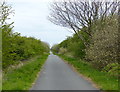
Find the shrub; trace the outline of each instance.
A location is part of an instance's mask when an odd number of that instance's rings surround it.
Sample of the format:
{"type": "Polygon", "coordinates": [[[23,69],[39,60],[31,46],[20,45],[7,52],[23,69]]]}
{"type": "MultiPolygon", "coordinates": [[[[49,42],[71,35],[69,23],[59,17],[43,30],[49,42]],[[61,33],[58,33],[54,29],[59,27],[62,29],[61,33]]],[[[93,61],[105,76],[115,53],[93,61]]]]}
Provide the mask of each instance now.
{"type": "Polygon", "coordinates": [[[117,63],[111,63],[109,64],[103,68],[102,72],[103,70],[103,72],[107,72],[111,75],[116,76],[120,76],[120,65],[117,63]]]}
{"type": "Polygon", "coordinates": [[[54,53],[58,53],[59,51],[59,45],[55,44],[56,45],[53,45],[51,49],[54,53]]]}
{"type": "Polygon", "coordinates": [[[90,45],[86,50],[86,58],[90,60],[91,60],[91,62],[94,66],[95,67],[99,69],[101,69],[105,67],[107,65],[111,63],[119,62],[118,61],[118,46],[120,43],[118,41],[118,23],[116,15],[115,17],[111,19],[110,20],[109,16],[103,24],[98,23],[97,25],[96,23],[96,28],[93,28],[94,31],[95,29],[95,31],[92,36],[91,40],[91,44],[90,45]]]}
{"type": "MultiPolygon", "coordinates": [[[[71,55],[69,56],[74,57],[82,59],[85,57],[85,46],[82,40],[80,40],[78,36],[76,35],[78,34],[74,34],[73,37],[69,37],[65,40],[63,41],[59,44],[55,45],[52,47],[52,51],[60,54],[71,55]]],[[[86,41],[87,39],[88,41],[88,37],[85,33],[81,32],[80,31],[81,36],[82,34],[86,41]]]]}
{"type": "Polygon", "coordinates": [[[85,56],[85,50],[84,52],[85,47],[83,43],[79,41],[80,42],[71,42],[69,48],[68,46],[69,53],[70,51],[73,55],[75,57],[83,59],[85,56]]]}
{"type": "Polygon", "coordinates": [[[68,50],[62,47],[59,49],[59,54],[65,54],[67,51],[68,50]]]}
{"type": "Polygon", "coordinates": [[[40,55],[44,54],[44,52],[48,53],[49,51],[49,47],[46,43],[42,42],[41,41],[36,39],[32,37],[23,37],[17,34],[17,36],[14,32],[14,35],[12,32],[12,36],[9,36],[8,33],[7,35],[3,29],[2,32],[3,30],[2,34],[3,32],[2,48],[3,46],[2,51],[2,56],[3,54],[2,58],[3,62],[2,65],[3,63],[3,68],[5,68],[12,64],[19,63],[16,61],[27,59],[36,55],[40,55]]]}

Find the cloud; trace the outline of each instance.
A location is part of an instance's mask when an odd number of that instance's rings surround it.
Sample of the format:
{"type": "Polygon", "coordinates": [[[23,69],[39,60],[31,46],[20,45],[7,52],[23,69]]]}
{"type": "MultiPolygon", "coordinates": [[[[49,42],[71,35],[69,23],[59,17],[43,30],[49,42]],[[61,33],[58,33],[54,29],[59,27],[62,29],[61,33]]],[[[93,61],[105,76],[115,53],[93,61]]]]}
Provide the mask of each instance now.
{"type": "Polygon", "coordinates": [[[29,2],[30,3],[34,3],[47,2],[52,2],[54,0],[5,0],[9,2],[19,3],[24,2],[25,3],[29,2]]]}
{"type": "Polygon", "coordinates": [[[52,0],[8,0],[10,4],[12,4],[14,11],[15,9],[15,14],[14,18],[11,19],[15,22],[14,24],[15,28],[14,26],[14,32],[18,32],[21,33],[22,36],[27,36],[27,37],[31,36],[46,42],[50,44],[51,46],[56,43],[58,43],[65,39],[66,39],[66,37],[71,35],[73,34],[67,31],[68,29],[52,24],[48,19],[47,21],[47,16],[49,15],[49,11],[48,6],[50,3],[48,2],[52,0]]]}

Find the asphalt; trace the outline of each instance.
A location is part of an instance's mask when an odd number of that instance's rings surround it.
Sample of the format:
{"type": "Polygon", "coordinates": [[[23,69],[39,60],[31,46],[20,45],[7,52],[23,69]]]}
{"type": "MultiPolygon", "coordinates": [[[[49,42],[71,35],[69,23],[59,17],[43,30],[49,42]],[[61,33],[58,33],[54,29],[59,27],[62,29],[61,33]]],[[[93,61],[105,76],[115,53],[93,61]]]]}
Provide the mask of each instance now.
{"type": "Polygon", "coordinates": [[[44,66],[43,67],[43,68],[38,77],[38,78],[33,86],[30,90],[95,90],[93,91],[97,90],[97,89],[93,87],[91,83],[86,80],[85,81],[82,77],[81,78],[79,74],[72,70],[72,68],[61,59],[58,56],[54,55],[51,53],[48,58],[44,66]]]}

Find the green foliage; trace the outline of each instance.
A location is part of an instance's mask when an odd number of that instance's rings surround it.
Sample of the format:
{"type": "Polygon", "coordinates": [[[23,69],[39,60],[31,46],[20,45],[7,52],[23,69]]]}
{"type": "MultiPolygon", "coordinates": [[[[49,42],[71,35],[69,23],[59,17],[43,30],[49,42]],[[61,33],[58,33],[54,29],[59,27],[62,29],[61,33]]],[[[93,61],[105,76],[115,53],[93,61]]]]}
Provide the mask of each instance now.
{"type": "Polygon", "coordinates": [[[71,42],[69,47],[68,48],[68,49],[72,54],[74,57],[78,57],[82,59],[83,59],[85,55],[85,50],[84,52],[85,47],[83,43],[81,42],[71,42]]]}
{"type": "Polygon", "coordinates": [[[105,72],[107,72],[111,75],[115,76],[119,76],[120,74],[120,70],[119,72],[120,68],[120,65],[117,63],[110,63],[112,64],[108,64],[108,65],[104,67],[102,71],[105,72]]]}
{"type": "Polygon", "coordinates": [[[2,32],[0,28],[0,90],[2,90],[2,32]]]}
{"type": "Polygon", "coordinates": [[[58,53],[59,51],[59,45],[55,44],[56,45],[53,45],[51,49],[54,53],[58,53]]]}
{"type": "Polygon", "coordinates": [[[43,54],[45,55],[41,55],[36,59],[31,60],[24,64],[23,66],[13,70],[14,69],[9,69],[9,70],[8,72],[4,73],[3,77],[2,88],[3,92],[5,90],[29,90],[31,88],[32,84],[36,78],[38,73],[42,67],[42,66],[47,58],[48,54],[43,54]]]}
{"type": "Polygon", "coordinates": [[[5,32],[7,31],[2,30],[3,35],[2,39],[3,37],[2,43],[3,43],[2,45],[3,49],[2,47],[3,59],[3,68],[5,68],[12,64],[14,64],[18,62],[20,60],[22,60],[27,59],[36,55],[40,55],[44,54],[44,52],[48,53],[49,52],[49,48],[48,45],[43,42],[32,37],[23,37],[17,34],[17,36],[15,33],[10,36],[9,37],[8,33],[5,32]]]}
{"type": "Polygon", "coordinates": [[[94,30],[95,30],[92,36],[91,40],[90,45],[86,50],[86,57],[89,61],[90,60],[94,67],[99,68],[97,69],[101,69],[103,68],[108,64],[118,62],[118,56],[119,54],[118,47],[120,44],[118,40],[118,36],[119,34],[118,29],[118,25],[117,16],[114,16],[111,20],[111,17],[108,17],[104,22],[102,25],[100,21],[98,21],[98,22],[93,29],[94,30]]]}
{"type": "MultiPolygon", "coordinates": [[[[52,47],[52,51],[60,54],[67,54],[71,53],[72,55],[73,56],[77,58],[79,58],[83,59],[85,56],[85,46],[82,40],[81,41],[75,33],[73,36],[74,37],[69,37],[65,40],[59,44],[52,47]]],[[[83,35],[83,36],[87,41],[88,38],[86,34],[82,32],[79,33],[82,35],[83,35]]]]}
{"type": "Polygon", "coordinates": [[[66,40],[62,41],[59,45],[59,47],[68,48],[69,46],[69,44],[67,44],[71,41],[71,37],[68,37],[66,40]]]}
{"type": "Polygon", "coordinates": [[[3,70],[10,66],[10,65],[14,64],[19,63],[19,60],[23,60],[27,59],[36,55],[44,55],[42,54],[47,53],[49,52],[49,48],[48,44],[45,43],[40,41],[41,40],[36,39],[32,37],[26,37],[20,36],[20,33],[15,32],[14,34],[13,31],[13,24],[14,22],[8,24],[6,21],[9,19],[9,16],[12,12],[11,8],[13,7],[6,5],[6,4],[4,1],[2,5],[0,5],[1,11],[2,9],[2,14],[0,18],[1,25],[0,26],[0,31],[2,31],[2,58],[2,64],[3,70]]]}
{"type": "Polygon", "coordinates": [[[65,54],[67,51],[65,48],[61,47],[59,50],[59,54],[65,54]]]}

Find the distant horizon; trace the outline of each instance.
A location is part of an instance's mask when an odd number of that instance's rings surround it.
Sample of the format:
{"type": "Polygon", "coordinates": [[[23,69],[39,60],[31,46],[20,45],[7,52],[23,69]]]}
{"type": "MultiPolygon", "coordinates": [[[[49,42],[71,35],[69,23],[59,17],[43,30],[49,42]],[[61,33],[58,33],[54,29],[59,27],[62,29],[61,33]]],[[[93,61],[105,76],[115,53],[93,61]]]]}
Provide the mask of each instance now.
{"type": "Polygon", "coordinates": [[[12,6],[12,10],[16,11],[15,12],[14,16],[12,18],[12,14],[11,17],[10,21],[13,21],[14,22],[13,26],[14,25],[13,31],[16,32],[20,33],[21,35],[22,36],[33,37],[37,39],[41,39],[40,40],[45,42],[49,44],[50,46],[50,47],[55,44],[57,44],[61,42],[67,38],[69,36],[73,36],[71,35],[74,33],[68,32],[72,30],[67,28],[61,27],[50,22],[47,18],[50,12],[49,8],[51,0],[45,0],[44,2],[42,1],[37,0],[36,2],[32,0],[16,0],[18,1],[12,0],[6,0],[8,5],[9,4],[12,6]]]}

